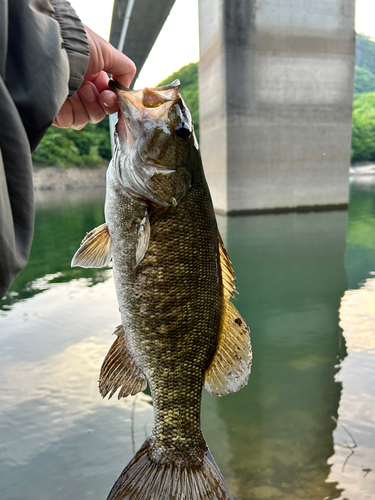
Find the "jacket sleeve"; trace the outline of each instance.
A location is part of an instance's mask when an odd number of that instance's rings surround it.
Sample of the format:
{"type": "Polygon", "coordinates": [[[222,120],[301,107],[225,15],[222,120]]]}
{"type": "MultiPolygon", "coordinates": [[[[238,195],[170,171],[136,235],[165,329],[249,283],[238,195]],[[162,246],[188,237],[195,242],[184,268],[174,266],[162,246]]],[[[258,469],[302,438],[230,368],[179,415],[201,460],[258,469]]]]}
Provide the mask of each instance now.
{"type": "Polygon", "coordinates": [[[37,146],[66,98],[78,89],[82,81],[89,62],[89,50],[84,28],[69,3],[64,0],[0,0],[0,300],[14,279],[27,263],[32,239],[34,219],[34,210],[31,154],[37,146]]]}

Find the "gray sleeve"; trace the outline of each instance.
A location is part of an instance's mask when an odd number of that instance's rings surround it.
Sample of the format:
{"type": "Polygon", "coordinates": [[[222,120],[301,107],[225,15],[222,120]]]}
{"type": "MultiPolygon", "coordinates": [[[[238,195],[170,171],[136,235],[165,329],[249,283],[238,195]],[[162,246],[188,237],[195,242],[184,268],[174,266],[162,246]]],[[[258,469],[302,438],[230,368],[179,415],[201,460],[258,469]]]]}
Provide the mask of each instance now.
{"type": "Polygon", "coordinates": [[[31,246],[34,221],[34,209],[31,153],[38,144],[68,95],[74,93],[82,81],[88,64],[89,56],[88,45],[83,27],[70,5],[63,0],[7,0],[0,0],[0,298],[4,295],[11,283],[26,264],[31,246]]]}
{"type": "Polygon", "coordinates": [[[54,9],[53,17],[57,20],[60,26],[62,38],[62,46],[65,50],[68,56],[70,72],[69,87],[69,96],[71,96],[79,89],[88,66],[89,58],[89,48],[85,31],[77,15],[69,3],[64,0],[49,0],[54,9]]]}

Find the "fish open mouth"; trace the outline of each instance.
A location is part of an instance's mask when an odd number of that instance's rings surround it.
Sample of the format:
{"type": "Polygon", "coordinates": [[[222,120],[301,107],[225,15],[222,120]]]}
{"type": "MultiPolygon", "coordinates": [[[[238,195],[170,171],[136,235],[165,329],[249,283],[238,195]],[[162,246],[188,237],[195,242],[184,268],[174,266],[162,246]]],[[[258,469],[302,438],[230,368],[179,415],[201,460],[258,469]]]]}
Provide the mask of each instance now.
{"type": "Polygon", "coordinates": [[[168,127],[168,120],[171,107],[178,103],[181,105],[181,97],[179,91],[180,87],[180,83],[177,79],[169,85],[157,88],[146,88],[139,90],[128,89],[115,80],[109,79],[109,87],[117,96],[119,108],[118,119],[118,123],[116,127],[117,132],[121,134],[121,139],[129,140],[132,135],[131,143],[139,137],[143,132],[142,127],[145,122],[158,124],[159,127],[166,132],[168,127]]]}
{"type": "Polygon", "coordinates": [[[115,92],[117,96],[122,95],[125,99],[130,101],[138,107],[141,105],[145,108],[156,108],[164,104],[169,102],[172,104],[176,102],[181,98],[180,93],[180,80],[174,80],[171,84],[155,88],[151,88],[147,87],[141,90],[135,90],[125,87],[114,79],[110,79],[108,84],[111,91],[115,92]]]}
{"type": "Polygon", "coordinates": [[[176,127],[183,128],[180,123],[186,124],[190,135],[192,131],[191,117],[180,94],[180,82],[176,80],[167,86],[137,90],[129,89],[112,79],[109,83],[109,88],[116,93],[119,107],[118,120],[116,125],[114,162],[117,176],[125,192],[133,198],[162,207],[176,206],[190,187],[190,174],[178,172],[174,162],[176,146],[180,136],[176,131],[176,127]]]}

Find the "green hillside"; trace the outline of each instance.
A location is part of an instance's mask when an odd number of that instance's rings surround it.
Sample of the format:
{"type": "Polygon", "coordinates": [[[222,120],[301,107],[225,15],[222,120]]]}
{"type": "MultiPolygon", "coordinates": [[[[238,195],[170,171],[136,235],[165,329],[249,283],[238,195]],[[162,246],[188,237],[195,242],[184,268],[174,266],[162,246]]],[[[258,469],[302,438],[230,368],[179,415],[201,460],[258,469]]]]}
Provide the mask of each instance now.
{"type": "Polygon", "coordinates": [[[355,76],[354,87],[353,112],[352,125],[352,161],[375,161],[375,42],[369,37],[365,35],[356,33],[356,40],[355,76]]]}
{"type": "Polygon", "coordinates": [[[375,42],[369,37],[365,35],[356,33],[356,46],[355,69],[354,93],[358,93],[375,92],[375,42]]]}
{"type": "Polygon", "coordinates": [[[356,94],[354,98],[353,105],[352,132],[352,161],[366,161],[375,162],[375,92],[369,92],[371,93],[356,94]]]}
{"type": "Polygon", "coordinates": [[[92,166],[99,165],[109,161],[111,157],[111,151],[109,131],[109,120],[107,115],[104,120],[98,124],[94,125],[89,123],[82,130],[66,129],[61,129],[57,127],[51,126],[33,155],[33,163],[40,166],[60,166],[64,168],[92,166]]]}
{"type": "Polygon", "coordinates": [[[354,93],[361,93],[359,94],[370,92],[375,92],[375,75],[365,67],[355,66],[355,70],[354,93]]]}

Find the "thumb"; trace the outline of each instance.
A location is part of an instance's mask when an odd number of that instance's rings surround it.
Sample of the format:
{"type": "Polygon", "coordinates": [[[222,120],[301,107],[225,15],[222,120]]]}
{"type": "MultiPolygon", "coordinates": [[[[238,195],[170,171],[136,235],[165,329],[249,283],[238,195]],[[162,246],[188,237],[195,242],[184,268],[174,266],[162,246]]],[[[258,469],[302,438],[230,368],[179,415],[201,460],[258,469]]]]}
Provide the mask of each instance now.
{"type": "Polygon", "coordinates": [[[111,74],[115,80],[125,87],[129,87],[135,75],[136,71],[136,67],[133,61],[124,54],[116,49],[108,43],[110,49],[108,53],[104,54],[104,65],[103,70],[111,74]]]}
{"type": "Polygon", "coordinates": [[[124,54],[118,50],[105,40],[85,26],[90,50],[90,59],[87,74],[95,74],[104,71],[111,74],[115,80],[125,87],[129,87],[133,79],[136,72],[136,67],[133,61],[124,54]]]}

